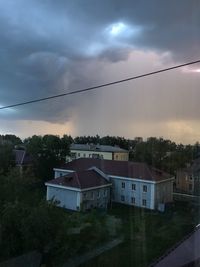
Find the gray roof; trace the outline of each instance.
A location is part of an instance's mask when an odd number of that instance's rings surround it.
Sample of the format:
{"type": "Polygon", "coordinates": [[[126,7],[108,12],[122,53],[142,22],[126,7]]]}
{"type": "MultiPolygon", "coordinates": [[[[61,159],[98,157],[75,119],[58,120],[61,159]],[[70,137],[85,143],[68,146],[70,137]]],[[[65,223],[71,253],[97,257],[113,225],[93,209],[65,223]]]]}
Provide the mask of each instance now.
{"type": "Polygon", "coordinates": [[[128,152],[128,151],[117,146],[102,145],[96,144],[98,145],[92,144],[71,144],[71,150],[77,150],[90,151],[94,151],[98,152],[96,151],[105,152],[128,152]]]}

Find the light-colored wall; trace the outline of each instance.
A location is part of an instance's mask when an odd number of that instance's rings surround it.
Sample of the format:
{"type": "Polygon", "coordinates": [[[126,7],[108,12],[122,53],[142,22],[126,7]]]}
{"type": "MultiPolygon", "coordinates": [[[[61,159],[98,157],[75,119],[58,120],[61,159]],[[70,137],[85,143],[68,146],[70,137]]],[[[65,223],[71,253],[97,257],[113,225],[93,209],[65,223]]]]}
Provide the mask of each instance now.
{"type": "Polygon", "coordinates": [[[58,188],[50,186],[47,186],[47,200],[51,200],[52,199],[56,200],[60,202],[58,205],[58,206],[63,207],[67,209],[74,210],[79,210],[80,208],[80,192],[62,188],[58,188]]]}
{"type": "MultiPolygon", "coordinates": [[[[113,160],[128,161],[129,157],[129,153],[127,152],[110,152],[92,151],[74,150],[72,148],[71,153],[77,154],[76,155],[75,157],[76,159],[81,158],[92,158],[94,154],[95,155],[98,155],[100,158],[108,160],[113,160]]],[[[67,156],[66,158],[66,162],[67,161],[71,160],[75,158],[73,158],[69,156],[67,156]]]]}
{"type": "Polygon", "coordinates": [[[117,152],[114,152],[113,155],[113,160],[128,161],[129,159],[129,153],[127,152],[119,152],[121,153],[117,152]]]}
{"type": "Polygon", "coordinates": [[[76,158],[92,158],[92,156],[93,154],[98,155],[104,159],[112,160],[112,152],[107,152],[95,151],[91,151],[75,150],[71,150],[71,153],[76,153],[76,158]]]}
{"type": "Polygon", "coordinates": [[[79,211],[80,210],[85,210],[93,208],[101,208],[106,209],[110,203],[110,187],[106,187],[84,191],[76,191],[65,188],[59,188],[51,186],[47,186],[47,200],[49,200],[53,199],[59,201],[58,206],[63,207],[67,209],[79,211]]]}
{"type": "Polygon", "coordinates": [[[117,202],[135,206],[148,208],[149,209],[154,209],[154,186],[156,186],[152,183],[149,183],[145,181],[140,181],[130,180],[115,178],[111,177],[112,187],[112,198],[114,202],[117,202]],[[143,192],[143,186],[147,186],[147,192],[143,192]],[[132,191],[132,184],[135,184],[136,189],[132,191]],[[135,198],[135,203],[132,203],[131,198],[135,198]],[[125,188],[122,188],[122,183],[125,183],[125,188]],[[143,200],[146,200],[146,205],[143,205],[143,200]],[[124,201],[122,201],[121,196],[124,196],[124,201]]]}

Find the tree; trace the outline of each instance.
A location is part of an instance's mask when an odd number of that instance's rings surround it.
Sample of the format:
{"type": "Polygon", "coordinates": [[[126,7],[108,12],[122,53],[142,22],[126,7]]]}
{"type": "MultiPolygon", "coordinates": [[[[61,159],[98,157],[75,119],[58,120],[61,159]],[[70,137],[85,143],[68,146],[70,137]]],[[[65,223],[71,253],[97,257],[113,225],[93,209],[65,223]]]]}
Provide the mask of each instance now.
{"type": "Polygon", "coordinates": [[[53,168],[59,165],[64,163],[66,157],[69,153],[70,149],[69,150],[70,142],[70,138],[68,139],[66,135],[62,138],[58,138],[60,137],[53,135],[37,136],[35,135],[30,138],[26,139],[24,143],[25,143],[27,150],[33,157],[34,159],[34,168],[36,176],[40,177],[44,181],[48,180],[52,178],[53,178],[53,168]]]}
{"type": "Polygon", "coordinates": [[[15,165],[14,159],[13,148],[12,150],[12,145],[8,144],[0,144],[0,174],[5,174],[11,167],[15,165]]]}

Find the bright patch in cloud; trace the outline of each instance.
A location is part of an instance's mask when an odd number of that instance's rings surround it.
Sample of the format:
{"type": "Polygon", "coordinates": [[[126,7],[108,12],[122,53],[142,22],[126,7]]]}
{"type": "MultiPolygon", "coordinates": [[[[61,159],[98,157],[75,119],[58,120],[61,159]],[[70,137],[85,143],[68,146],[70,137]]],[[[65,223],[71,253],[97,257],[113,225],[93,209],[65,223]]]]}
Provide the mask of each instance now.
{"type": "Polygon", "coordinates": [[[122,22],[118,22],[110,25],[106,28],[106,33],[111,37],[130,37],[131,35],[139,33],[140,29],[138,26],[131,26],[122,22]]]}
{"type": "Polygon", "coordinates": [[[110,28],[110,34],[114,35],[118,35],[122,33],[126,30],[127,26],[123,23],[120,22],[120,23],[113,24],[110,28]]]}

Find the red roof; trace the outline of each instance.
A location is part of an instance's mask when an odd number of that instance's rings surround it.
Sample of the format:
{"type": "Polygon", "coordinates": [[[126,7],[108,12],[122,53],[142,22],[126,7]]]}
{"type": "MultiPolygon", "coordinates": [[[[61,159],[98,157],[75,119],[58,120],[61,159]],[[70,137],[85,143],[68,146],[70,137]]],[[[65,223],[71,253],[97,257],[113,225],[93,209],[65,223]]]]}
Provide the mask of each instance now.
{"type": "Polygon", "coordinates": [[[101,186],[105,185],[109,185],[109,182],[103,177],[100,174],[93,170],[86,170],[84,171],[80,171],[71,173],[61,177],[51,180],[47,182],[49,184],[62,185],[62,186],[78,188],[83,189],[88,188],[101,186]]]}
{"type": "Polygon", "coordinates": [[[103,160],[101,159],[83,158],[79,158],[79,159],[71,161],[72,162],[67,163],[60,168],[64,169],[77,171],[81,171],[86,170],[92,167],[96,167],[108,175],[120,176],[121,177],[136,178],[145,180],[156,181],[160,181],[171,178],[173,177],[171,175],[160,170],[154,168],[150,168],[147,164],[143,163],[126,161],[103,160]]]}

